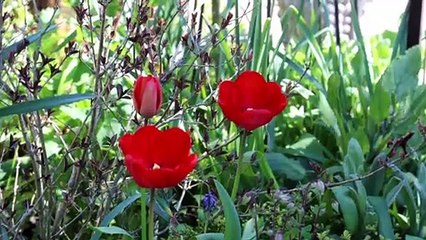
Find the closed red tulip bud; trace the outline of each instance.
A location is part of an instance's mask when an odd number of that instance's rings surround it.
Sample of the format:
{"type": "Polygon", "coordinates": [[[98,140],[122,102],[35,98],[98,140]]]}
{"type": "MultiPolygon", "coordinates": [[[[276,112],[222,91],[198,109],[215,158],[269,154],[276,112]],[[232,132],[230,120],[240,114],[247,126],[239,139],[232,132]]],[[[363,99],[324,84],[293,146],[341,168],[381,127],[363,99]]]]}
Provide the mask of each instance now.
{"type": "Polygon", "coordinates": [[[146,188],[164,188],[173,187],[179,184],[195,168],[198,159],[196,154],[191,153],[191,139],[188,133],[176,127],[161,131],[154,126],[149,125],[140,128],[133,134],[127,133],[119,139],[119,145],[125,157],[125,165],[135,181],[140,186],[146,188]]]}
{"type": "Polygon", "coordinates": [[[236,81],[223,81],[219,86],[219,90],[218,103],[227,119],[233,122],[240,127],[250,131],[255,129],[270,122],[274,116],[278,115],[287,106],[288,102],[286,96],[282,93],[280,85],[274,82],[267,82],[262,75],[254,71],[246,71],[239,75],[236,81]]]}
{"type": "Polygon", "coordinates": [[[149,75],[145,77],[143,76],[138,77],[135,83],[135,86],[133,92],[133,102],[136,110],[139,114],[145,118],[151,118],[159,112],[162,102],[162,91],[161,84],[158,77],[153,76],[149,75]]]}

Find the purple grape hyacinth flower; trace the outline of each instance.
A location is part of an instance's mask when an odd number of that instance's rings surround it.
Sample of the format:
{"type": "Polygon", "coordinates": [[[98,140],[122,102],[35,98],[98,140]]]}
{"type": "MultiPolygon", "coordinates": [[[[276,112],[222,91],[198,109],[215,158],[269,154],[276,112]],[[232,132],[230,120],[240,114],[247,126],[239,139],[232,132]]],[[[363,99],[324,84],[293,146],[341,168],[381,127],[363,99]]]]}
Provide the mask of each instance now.
{"type": "Polygon", "coordinates": [[[212,192],[207,192],[209,193],[205,194],[203,199],[202,200],[202,204],[205,211],[210,212],[216,207],[217,198],[216,200],[216,198],[212,192]]]}

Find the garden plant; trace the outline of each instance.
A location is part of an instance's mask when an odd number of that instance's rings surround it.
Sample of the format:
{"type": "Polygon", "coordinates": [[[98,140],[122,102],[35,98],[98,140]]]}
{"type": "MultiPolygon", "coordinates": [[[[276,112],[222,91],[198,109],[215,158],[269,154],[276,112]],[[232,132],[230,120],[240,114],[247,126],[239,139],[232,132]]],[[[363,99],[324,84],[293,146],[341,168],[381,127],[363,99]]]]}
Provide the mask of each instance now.
{"type": "Polygon", "coordinates": [[[387,31],[369,38],[362,37],[354,0],[351,22],[355,38],[336,42],[328,17],[326,0],[304,1],[282,10],[279,17],[272,11],[276,1],[124,0],[72,0],[48,1],[0,0],[0,239],[196,239],[200,240],[301,239],[397,239],[418,240],[426,238],[426,90],[424,50],[421,46],[406,47],[408,10],[401,17],[398,32],[387,31]],[[305,4],[318,4],[320,11],[302,12],[305,4]],[[279,18],[279,29],[271,23],[273,18],[279,18]]]}

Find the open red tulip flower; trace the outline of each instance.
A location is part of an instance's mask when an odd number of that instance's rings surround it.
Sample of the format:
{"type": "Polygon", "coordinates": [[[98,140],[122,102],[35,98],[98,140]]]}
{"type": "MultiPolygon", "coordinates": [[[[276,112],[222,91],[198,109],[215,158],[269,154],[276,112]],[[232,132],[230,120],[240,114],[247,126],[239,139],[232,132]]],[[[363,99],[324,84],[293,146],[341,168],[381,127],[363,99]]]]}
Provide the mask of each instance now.
{"type": "Polygon", "coordinates": [[[162,89],[161,84],[158,77],[153,76],[149,75],[145,77],[143,76],[138,77],[135,84],[132,97],[135,108],[138,113],[145,118],[150,118],[159,112],[162,102],[162,89]]]}
{"type": "Polygon", "coordinates": [[[198,159],[196,154],[190,153],[191,145],[190,135],[179,128],[171,128],[162,132],[154,126],[145,126],[140,128],[133,134],[127,133],[119,139],[119,145],[125,157],[125,164],[129,172],[139,186],[146,188],[162,188],[173,187],[177,185],[195,168],[198,159]]]}
{"type": "Polygon", "coordinates": [[[280,85],[274,82],[267,82],[262,75],[254,71],[245,71],[234,81],[227,80],[220,83],[219,87],[218,102],[226,118],[233,122],[238,126],[247,130],[250,131],[268,123],[286,107],[288,103],[286,96],[282,93],[280,85]]]}

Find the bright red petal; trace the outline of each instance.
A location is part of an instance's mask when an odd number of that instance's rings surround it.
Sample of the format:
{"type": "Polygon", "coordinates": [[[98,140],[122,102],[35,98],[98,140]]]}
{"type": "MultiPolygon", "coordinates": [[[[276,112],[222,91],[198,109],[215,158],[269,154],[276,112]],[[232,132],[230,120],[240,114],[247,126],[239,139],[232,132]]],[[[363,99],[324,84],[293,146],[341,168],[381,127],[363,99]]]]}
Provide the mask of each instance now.
{"type": "Polygon", "coordinates": [[[219,86],[219,90],[218,103],[221,108],[223,113],[227,119],[233,122],[238,121],[241,117],[241,115],[244,110],[244,109],[241,105],[241,99],[239,96],[240,91],[237,88],[237,84],[234,82],[226,80],[226,81],[221,82],[219,86]]]}
{"type": "Polygon", "coordinates": [[[288,102],[286,97],[282,92],[280,85],[274,82],[269,82],[268,84],[267,82],[266,93],[267,95],[266,108],[271,111],[271,112],[274,116],[278,114],[287,106],[288,102]]]}
{"type": "Polygon", "coordinates": [[[233,107],[234,106],[224,105],[223,105],[219,103],[219,107],[220,106],[225,117],[229,120],[233,122],[237,121],[241,118],[241,114],[244,112],[241,109],[233,107]]]}
{"type": "Polygon", "coordinates": [[[254,71],[245,71],[240,75],[235,82],[236,86],[235,86],[238,90],[238,96],[241,107],[246,108],[253,108],[257,109],[260,108],[264,108],[266,98],[268,97],[266,94],[266,82],[262,75],[254,71]]]}
{"type": "MultiPolygon", "coordinates": [[[[193,154],[189,156],[187,158],[186,164],[179,165],[174,169],[167,168],[151,169],[141,168],[136,171],[140,174],[132,174],[135,181],[139,186],[146,188],[163,188],[174,187],[178,185],[181,181],[185,179],[188,174],[194,169],[197,163],[197,155],[193,154]]],[[[134,165],[133,169],[137,168],[138,165],[134,165]]]]}
{"type": "Polygon", "coordinates": [[[162,188],[175,186],[187,176],[193,169],[197,163],[197,157],[194,153],[190,155],[191,141],[190,137],[188,133],[178,128],[172,128],[163,132],[152,126],[145,126],[137,130],[134,135],[126,134],[121,138],[119,144],[125,156],[125,164],[130,174],[139,186],[149,188],[162,188]]]}
{"type": "Polygon", "coordinates": [[[175,127],[176,128],[171,128],[161,133],[156,142],[155,147],[152,151],[154,151],[156,155],[155,159],[157,164],[162,168],[174,168],[179,165],[184,164],[188,157],[190,151],[191,145],[191,141],[190,137],[188,133],[180,129],[175,127]]]}
{"type": "Polygon", "coordinates": [[[198,158],[196,154],[192,154],[186,158],[186,164],[179,165],[174,171],[176,175],[175,177],[176,177],[175,181],[180,182],[187,177],[188,174],[193,171],[193,170],[197,164],[198,160],[198,158]]]}
{"type": "Polygon", "coordinates": [[[119,146],[121,149],[124,155],[129,154],[131,151],[132,153],[133,145],[133,135],[129,133],[125,133],[119,140],[119,146]]]}
{"type": "Polygon", "coordinates": [[[236,83],[231,81],[228,80],[221,82],[219,86],[218,103],[221,105],[223,105],[235,107],[239,107],[238,90],[236,87],[236,83]]]}
{"type": "Polygon", "coordinates": [[[140,110],[141,105],[142,101],[143,89],[145,88],[146,80],[147,80],[146,77],[143,77],[141,76],[137,78],[134,85],[132,97],[133,99],[134,106],[137,112],[141,111],[140,110]]]}
{"type": "Polygon", "coordinates": [[[273,116],[269,110],[263,109],[255,109],[247,111],[246,111],[241,115],[241,119],[235,122],[237,125],[249,131],[253,130],[259,127],[268,123],[272,120],[273,116]]]}

